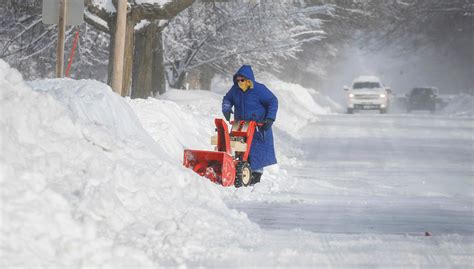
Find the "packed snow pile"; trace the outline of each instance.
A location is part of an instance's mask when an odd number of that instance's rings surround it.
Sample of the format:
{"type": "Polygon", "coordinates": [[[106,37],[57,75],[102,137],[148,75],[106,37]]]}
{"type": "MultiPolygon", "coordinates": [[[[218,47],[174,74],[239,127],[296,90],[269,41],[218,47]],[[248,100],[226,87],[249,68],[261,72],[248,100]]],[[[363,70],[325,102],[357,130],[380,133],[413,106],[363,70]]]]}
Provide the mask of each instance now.
{"type": "Polygon", "coordinates": [[[335,113],[343,113],[347,110],[342,105],[327,95],[323,94],[320,92],[314,90],[312,93],[313,97],[318,104],[322,107],[328,112],[335,113]]]}
{"type": "Polygon", "coordinates": [[[127,99],[129,103],[145,128],[153,138],[171,157],[175,162],[182,162],[184,148],[210,150],[214,150],[210,143],[210,138],[215,132],[214,118],[222,118],[220,105],[221,95],[212,92],[196,90],[189,91],[177,90],[170,90],[156,99],[152,98],[146,99],[127,99]]]}
{"type": "Polygon", "coordinates": [[[280,80],[274,76],[266,73],[263,77],[264,84],[271,89],[278,98],[279,102],[278,119],[276,126],[282,129],[289,134],[295,137],[299,137],[299,130],[310,123],[315,122],[320,114],[327,114],[330,112],[329,108],[324,108],[315,102],[310,92],[312,90],[304,88],[300,85],[286,82],[280,80]]]}
{"type": "Polygon", "coordinates": [[[122,140],[127,139],[141,141],[148,143],[153,143],[153,141],[140,124],[131,108],[123,104],[123,99],[115,95],[107,86],[100,82],[92,80],[52,79],[34,81],[28,83],[36,92],[48,94],[58,101],[65,107],[65,111],[70,119],[77,123],[86,124],[93,124],[98,126],[110,136],[117,136],[122,140]]]}
{"type": "Polygon", "coordinates": [[[452,98],[447,105],[441,112],[444,114],[446,114],[458,116],[470,116],[470,117],[474,116],[474,98],[472,95],[466,94],[460,94],[452,97],[452,98]]]}
{"type": "Polygon", "coordinates": [[[170,160],[171,145],[163,146],[154,142],[143,129],[127,103],[112,92],[108,86],[94,81],[79,81],[64,79],[31,82],[29,87],[19,73],[0,60],[1,115],[0,128],[2,153],[0,157],[2,216],[0,243],[2,250],[2,266],[48,267],[87,266],[98,267],[177,266],[191,262],[197,264],[216,255],[225,255],[233,250],[229,242],[250,247],[257,244],[259,236],[250,231],[257,231],[256,226],[248,221],[244,214],[228,209],[223,202],[216,185],[204,180],[170,160]],[[215,227],[233,227],[216,234],[215,227]]]}

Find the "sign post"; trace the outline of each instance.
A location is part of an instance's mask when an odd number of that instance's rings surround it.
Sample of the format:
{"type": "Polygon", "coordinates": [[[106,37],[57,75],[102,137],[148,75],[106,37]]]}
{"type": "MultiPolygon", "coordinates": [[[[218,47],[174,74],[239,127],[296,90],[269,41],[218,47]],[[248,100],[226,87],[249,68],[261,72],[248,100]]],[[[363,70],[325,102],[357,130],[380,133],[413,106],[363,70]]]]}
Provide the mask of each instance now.
{"type": "Polygon", "coordinates": [[[64,50],[65,30],[66,26],[73,25],[79,25],[83,23],[84,9],[84,0],[43,0],[42,11],[42,20],[44,24],[58,24],[58,40],[56,54],[56,77],[62,78],[64,73],[64,50]]]}
{"type": "Polygon", "coordinates": [[[66,10],[67,4],[67,0],[59,0],[59,8],[60,14],[59,12],[58,33],[57,46],[56,73],[56,77],[58,78],[62,78],[63,76],[64,64],[64,43],[65,35],[66,19],[67,15],[66,10]]]}

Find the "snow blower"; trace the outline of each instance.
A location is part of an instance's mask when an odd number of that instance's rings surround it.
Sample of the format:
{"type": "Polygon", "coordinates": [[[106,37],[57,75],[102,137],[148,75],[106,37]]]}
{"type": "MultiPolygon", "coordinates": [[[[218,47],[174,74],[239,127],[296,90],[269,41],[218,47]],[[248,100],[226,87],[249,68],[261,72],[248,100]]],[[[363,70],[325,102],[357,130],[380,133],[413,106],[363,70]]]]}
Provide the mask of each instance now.
{"type": "Polygon", "coordinates": [[[231,132],[229,134],[227,123],[222,119],[215,119],[216,130],[217,134],[211,137],[211,144],[215,146],[215,151],[191,150],[188,149],[184,150],[184,156],[183,165],[191,169],[200,175],[209,179],[213,182],[225,186],[232,186],[238,187],[250,185],[252,180],[252,173],[248,159],[254,133],[256,126],[264,125],[253,121],[235,121],[231,122],[232,126],[231,132]]]}

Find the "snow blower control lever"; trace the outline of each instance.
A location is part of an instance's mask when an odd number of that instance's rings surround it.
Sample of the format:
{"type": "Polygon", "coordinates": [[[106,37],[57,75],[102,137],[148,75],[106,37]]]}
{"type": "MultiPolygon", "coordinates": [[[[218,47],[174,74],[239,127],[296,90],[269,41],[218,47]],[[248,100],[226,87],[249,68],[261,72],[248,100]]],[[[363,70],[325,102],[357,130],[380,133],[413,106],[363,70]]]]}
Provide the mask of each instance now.
{"type": "Polygon", "coordinates": [[[263,124],[252,121],[231,121],[232,127],[230,133],[227,124],[223,119],[215,119],[216,130],[217,134],[211,137],[211,144],[215,146],[215,151],[192,150],[186,149],[184,153],[183,165],[191,169],[200,175],[209,179],[213,182],[225,186],[233,186],[238,187],[251,185],[252,181],[252,173],[248,159],[253,138],[254,133],[257,126],[263,126],[263,124]]]}

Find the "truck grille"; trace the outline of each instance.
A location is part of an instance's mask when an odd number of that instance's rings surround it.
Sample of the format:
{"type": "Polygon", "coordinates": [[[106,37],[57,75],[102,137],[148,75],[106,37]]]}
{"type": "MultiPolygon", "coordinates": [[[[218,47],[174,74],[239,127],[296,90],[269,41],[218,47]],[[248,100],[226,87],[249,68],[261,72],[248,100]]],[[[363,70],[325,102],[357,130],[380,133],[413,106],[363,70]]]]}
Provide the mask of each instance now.
{"type": "Polygon", "coordinates": [[[359,99],[379,99],[379,95],[369,94],[356,94],[355,93],[354,98],[359,99]]]}

